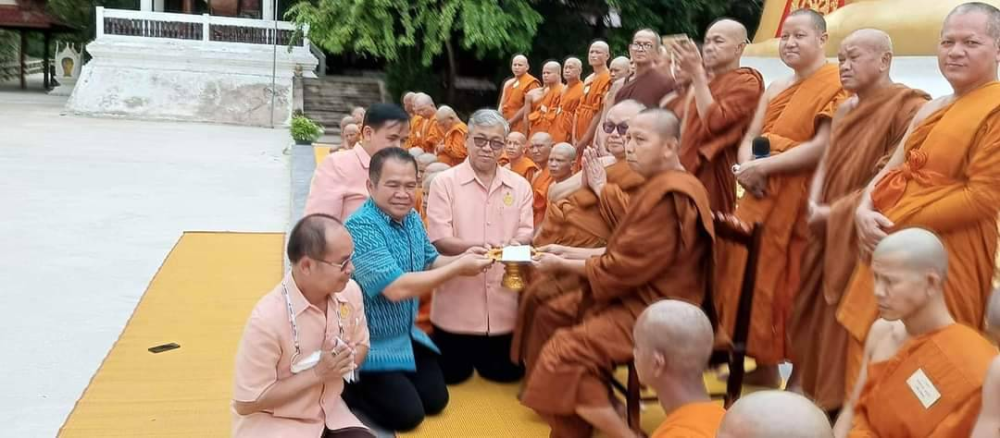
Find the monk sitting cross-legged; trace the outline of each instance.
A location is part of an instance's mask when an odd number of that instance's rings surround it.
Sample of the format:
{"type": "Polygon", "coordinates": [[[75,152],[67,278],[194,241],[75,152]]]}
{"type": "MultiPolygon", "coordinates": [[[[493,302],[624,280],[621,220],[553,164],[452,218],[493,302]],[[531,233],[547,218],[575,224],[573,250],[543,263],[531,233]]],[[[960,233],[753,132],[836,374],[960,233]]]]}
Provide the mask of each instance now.
{"type": "Polygon", "coordinates": [[[560,63],[553,61],[549,61],[543,66],[542,73],[543,88],[533,90],[526,95],[524,109],[526,115],[529,139],[539,132],[548,133],[551,129],[556,116],[557,109],[564,86],[560,77],[560,63]]]}
{"type": "Polygon", "coordinates": [[[811,230],[802,265],[802,283],[795,302],[789,329],[795,373],[803,393],[828,412],[836,411],[843,403],[846,390],[844,382],[847,333],[836,319],[836,310],[857,261],[856,241],[853,218],[862,191],[901,140],[914,115],[929,98],[926,93],[893,83],[889,75],[892,57],[891,40],[883,31],[863,29],[850,34],[842,43],[839,52],[841,83],[853,96],[840,105],[832,121],[830,143],[817,169],[810,190],[807,218],[811,230]]]}
{"type": "Polygon", "coordinates": [[[548,201],[547,195],[549,187],[553,180],[548,165],[549,158],[553,144],[552,137],[547,133],[541,132],[531,135],[528,152],[531,159],[540,167],[540,171],[535,174],[533,179],[529,181],[532,185],[534,200],[533,198],[534,223],[541,223],[544,217],[548,201]]]}
{"type": "Polygon", "coordinates": [[[565,82],[551,126],[548,131],[556,143],[570,142],[573,129],[573,117],[584,93],[584,85],[581,80],[582,70],[582,64],[579,59],[570,57],[563,63],[563,78],[565,82]]]}
{"type": "Polygon", "coordinates": [[[909,228],[887,236],[877,245],[872,256],[872,269],[875,285],[873,294],[881,318],[872,325],[866,342],[863,366],[850,401],[839,418],[835,429],[837,437],[965,437],[970,435],[982,402],[981,393],[984,378],[997,349],[972,328],[956,322],[949,312],[944,296],[950,261],[948,253],[941,241],[931,232],[918,228],[909,228]]]}
{"type": "Polygon", "coordinates": [[[825,414],[805,397],[789,392],[772,390],[755,392],[744,396],[731,406],[723,418],[716,438],[833,438],[831,426],[825,414]]]}
{"type": "Polygon", "coordinates": [[[534,179],[535,174],[539,170],[539,166],[530,158],[525,153],[527,143],[527,139],[525,135],[519,132],[511,132],[507,137],[504,150],[504,153],[509,162],[504,166],[517,174],[523,177],[530,182],[534,179]]]}
{"type": "Polygon", "coordinates": [[[635,436],[613,406],[607,379],[615,364],[625,363],[633,359],[632,330],[638,315],[650,304],[664,298],[678,299],[702,306],[709,291],[714,264],[713,249],[714,231],[707,195],[698,180],[683,170],[678,157],[679,122],[671,112],[653,108],[636,116],[629,125],[629,140],[626,146],[627,162],[648,179],[646,185],[624,205],[620,189],[603,181],[584,181],[599,196],[602,210],[611,213],[613,233],[603,254],[583,259],[570,259],[551,253],[539,253],[534,262],[535,268],[544,273],[562,272],[587,278],[581,292],[560,298],[574,298],[580,317],[555,333],[545,345],[526,382],[521,403],[537,411],[552,427],[551,437],[586,437],[595,428],[612,437],[635,436]]]}
{"type": "MultiPolygon", "coordinates": [[[[593,148],[586,149],[593,157],[584,161],[584,169],[557,186],[550,186],[549,201],[544,220],[535,226],[539,229],[532,243],[542,251],[555,253],[567,258],[585,258],[593,254],[602,254],[612,231],[612,221],[607,220],[598,197],[590,188],[582,185],[582,174],[588,171],[589,180],[605,180],[619,189],[625,199],[640,190],[646,179],[634,171],[625,159],[625,136],[629,121],[645,108],[636,101],[629,100],[620,103],[611,109],[608,118],[609,129],[601,129],[602,141],[614,156],[597,158],[593,156],[593,148]]],[[[528,376],[545,342],[558,330],[577,318],[575,306],[563,306],[564,302],[554,299],[566,293],[580,290],[581,276],[562,274],[552,276],[535,272],[522,294],[511,352],[514,362],[524,362],[528,376]]]]}
{"type": "Polygon", "coordinates": [[[706,32],[703,58],[691,40],[676,40],[670,47],[675,54],[675,68],[691,78],[688,90],[689,98],[684,101],[681,154],[682,164],[704,184],[709,194],[712,210],[731,214],[736,204],[736,180],[731,168],[736,163],[739,146],[750,125],[755,107],[763,91],[763,80],[759,72],[751,68],[740,68],[740,59],[747,40],[747,32],[743,24],[724,18],[712,24],[706,32]]]}
{"type": "Polygon", "coordinates": [[[528,72],[529,66],[527,58],[522,55],[515,55],[512,60],[511,69],[514,77],[505,81],[503,86],[498,109],[507,120],[511,127],[511,131],[527,134],[524,122],[526,115],[524,104],[526,94],[532,90],[542,87],[540,82],[528,72]]]}
{"type": "Polygon", "coordinates": [[[593,71],[584,81],[583,96],[573,115],[573,130],[571,142],[577,149],[578,165],[584,148],[590,146],[594,136],[605,96],[612,83],[611,75],[607,64],[610,57],[610,49],[606,42],[598,40],[591,44],[588,53],[588,62],[593,71]]]}
{"type": "Polygon", "coordinates": [[[466,159],[468,152],[465,145],[466,136],[468,131],[466,124],[460,120],[454,110],[450,106],[443,105],[438,110],[436,114],[436,120],[439,128],[439,132],[444,132],[443,137],[435,149],[438,161],[452,166],[456,166],[466,159]]]}
{"type": "MultiPolygon", "coordinates": [[[[1000,430],[1000,356],[993,359],[983,385],[982,396],[982,409],[972,433],[971,438],[995,438],[1000,430]]],[[[992,292],[986,316],[986,325],[987,333],[994,343],[1000,343],[1000,288],[992,292]]]]}
{"type": "Polygon", "coordinates": [[[712,401],[706,389],[703,374],[712,352],[714,330],[708,318],[700,308],[689,303],[673,300],[662,300],[651,305],[641,313],[634,327],[635,353],[635,368],[641,382],[653,388],[667,417],[650,438],[714,438],[725,412],[720,402],[712,401]]]}
{"type": "MultiPolygon", "coordinates": [[[[749,355],[757,360],[758,369],[747,375],[747,384],[775,387],[781,384],[776,365],[788,358],[786,327],[795,294],[799,287],[799,267],[807,236],[806,211],[807,190],[813,171],[828,143],[831,118],[839,102],[846,94],[841,87],[836,66],[827,64],[823,50],[827,37],[824,18],[814,11],[802,9],[789,14],[784,23],[779,49],[782,61],[794,70],[794,76],[773,82],[764,93],[738,153],[739,168],[735,176],[749,194],[739,200],[734,214],[745,223],[759,223],[763,225],[753,303],[752,318],[747,346],[749,355]],[[770,145],[770,156],[754,158],[751,145],[762,135],[770,145]]],[[[746,260],[746,250],[738,245],[722,242],[720,246],[717,304],[720,320],[726,334],[732,334],[746,260]]]]}
{"type": "Polygon", "coordinates": [[[944,299],[952,316],[960,323],[976,328],[982,328],[986,300],[990,291],[997,249],[997,215],[1000,208],[1000,82],[996,82],[1000,54],[1000,12],[995,7],[980,3],[966,3],[955,8],[945,19],[938,48],[938,65],[955,93],[930,101],[915,116],[910,130],[885,167],[872,181],[862,196],[855,217],[862,258],[841,302],[837,316],[849,333],[846,378],[849,384],[858,374],[862,342],[877,314],[877,307],[871,293],[872,281],[865,261],[872,248],[887,232],[907,227],[926,228],[940,235],[952,263],[944,288],[944,299]]]}

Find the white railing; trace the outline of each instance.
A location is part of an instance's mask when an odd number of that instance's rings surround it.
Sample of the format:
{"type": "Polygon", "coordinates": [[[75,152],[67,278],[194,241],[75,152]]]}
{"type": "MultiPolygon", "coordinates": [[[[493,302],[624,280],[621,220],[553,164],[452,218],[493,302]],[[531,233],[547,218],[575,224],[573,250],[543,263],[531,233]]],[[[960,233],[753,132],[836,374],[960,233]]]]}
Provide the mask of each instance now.
{"type": "Polygon", "coordinates": [[[293,42],[296,32],[296,26],[289,22],[212,16],[207,14],[199,15],[112,9],[96,7],[96,38],[105,36],[149,38],[160,38],[210,42],[294,46],[309,48],[309,40],[304,35],[308,34],[308,26],[304,30],[304,34],[293,42]]]}

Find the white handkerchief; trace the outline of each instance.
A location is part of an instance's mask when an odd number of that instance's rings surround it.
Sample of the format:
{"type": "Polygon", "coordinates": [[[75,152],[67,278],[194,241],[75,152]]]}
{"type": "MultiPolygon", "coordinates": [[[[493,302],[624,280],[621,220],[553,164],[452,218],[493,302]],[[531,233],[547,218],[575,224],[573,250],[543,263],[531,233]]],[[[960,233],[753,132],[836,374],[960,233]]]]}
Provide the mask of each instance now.
{"type": "Polygon", "coordinates": [[[531,247],[527,245],[521,245],[519,246],[508,246],[503,248],[501,258],[501,262],[531,262],[531,247]]]}

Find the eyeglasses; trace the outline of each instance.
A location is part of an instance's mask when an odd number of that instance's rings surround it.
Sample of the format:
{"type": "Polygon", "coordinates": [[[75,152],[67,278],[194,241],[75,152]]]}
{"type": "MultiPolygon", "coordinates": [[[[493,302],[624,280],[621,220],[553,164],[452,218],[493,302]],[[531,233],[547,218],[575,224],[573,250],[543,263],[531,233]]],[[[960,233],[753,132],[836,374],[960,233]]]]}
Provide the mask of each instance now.
{"type": "Polygon", "coordinates": [[[629,127],[626,121],[619,124],[616,124],[610,121],[605,121],[602,127],[606,134],[610,134],[614,132],[617,128],[618,134],[624,136],[627,132],[629,127]]]}
{"type": "Polygon", "coordinates": [[[492,140],[485,137],[479,137],[476,136],[472,137],[474,145],[480,148],[485,148],[488,144],[491,149],[495,150],[501,150],[505,146],[505,142],[501,140],[492,140]]]}
{"type": "Polygon", "coordinates": [[[349,263],[351,262],[353,257],[353,253],[351,253],[344,262],[340,263],[335,263],[320,259],[313,259],[319,262],[332,266],[337,267],[342,271],[344,271],[349,263]]]}
{"type": "Polygon", "coordinates": [[[629,47],[634,50],[643,51],[648,51],[654,48],[654,43],[642,42],[638,42],[640,43],[632,42],[629,47]]]}

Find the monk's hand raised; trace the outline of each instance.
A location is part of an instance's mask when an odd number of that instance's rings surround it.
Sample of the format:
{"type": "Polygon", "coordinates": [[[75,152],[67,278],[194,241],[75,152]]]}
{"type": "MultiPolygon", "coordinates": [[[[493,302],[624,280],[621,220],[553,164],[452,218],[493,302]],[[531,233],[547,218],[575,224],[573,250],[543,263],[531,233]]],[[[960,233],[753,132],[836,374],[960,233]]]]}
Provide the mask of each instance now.
{"type": "Polygon", "coordinates": [[[599,196],[607,182],[607,174],[605,169],[596,150],[592,148],[588,148],[585,152],[584,159],[584,178],[586,179],[588,187],[592,189],[597,196],[599,196]]]}
{"type": "Polygon", "coordinates": [[[704,69],[703,65],[703,60],[701,55],[694,43],[687,39],[674,40],[670,45],[670,49],[674,54],[674,61],[679,69],[693,76],[699,71],[704,69]]]}
{"type": "Polygon", "coordinates": [[[561,268],[565,259],[557,255],[552,254],[550,253],[540,252],[533,257],[532,263],[534,267],[541,272],[548,273],[559,271],[561,268]]]}
{"type": "Polygon", "coordinates": [[[855,226],[858,234],[859,250],[865,258],[873,252],[875,247],[881,240],[887,236],[887,231],[893,227],[894,223],[879,212],[862,203],[855,212],[855,226]]]}

